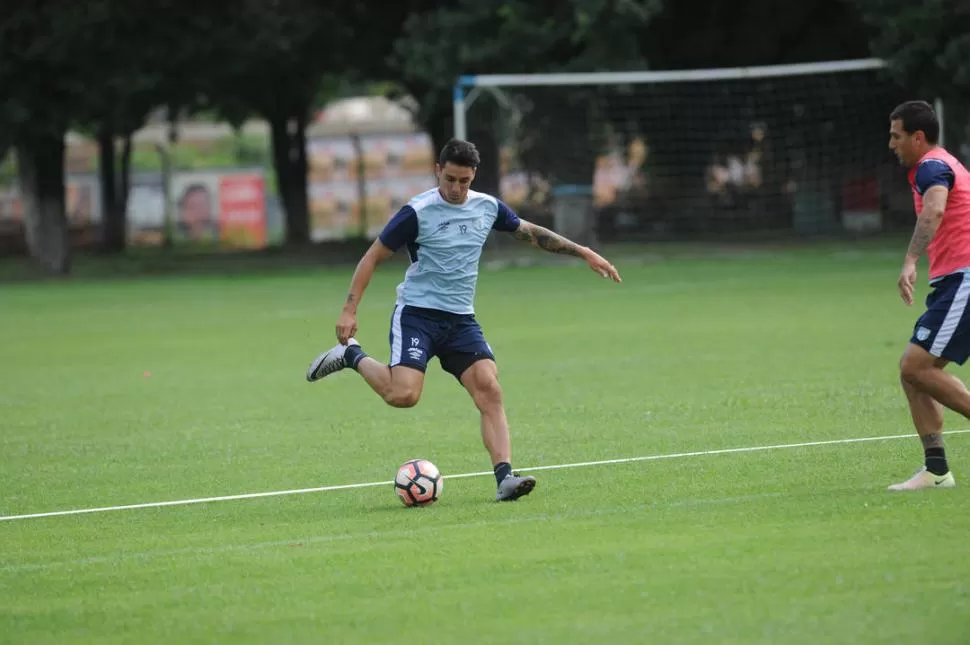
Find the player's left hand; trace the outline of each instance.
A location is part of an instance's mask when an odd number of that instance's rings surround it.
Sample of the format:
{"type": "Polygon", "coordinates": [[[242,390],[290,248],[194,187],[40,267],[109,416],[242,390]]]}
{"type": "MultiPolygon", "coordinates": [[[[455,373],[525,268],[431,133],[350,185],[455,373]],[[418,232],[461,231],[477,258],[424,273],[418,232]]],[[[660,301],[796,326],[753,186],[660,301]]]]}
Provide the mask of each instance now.
{"type": "Polygon", "coordinates": [[[591,269],[599,273],[602,277],[611,279],[619,284],[622,280],[616,268],[607,260],[593,251],[587,248],[585,254],[585,258],[591,269]]]}
{"type": "Polygon", "coordinates": [[[917,269],[916,264],[907,260],[904,263],[898,281],[898,286],[902,300],[908,306],[913,305],[913,296],[917,275],[917,269]]]}

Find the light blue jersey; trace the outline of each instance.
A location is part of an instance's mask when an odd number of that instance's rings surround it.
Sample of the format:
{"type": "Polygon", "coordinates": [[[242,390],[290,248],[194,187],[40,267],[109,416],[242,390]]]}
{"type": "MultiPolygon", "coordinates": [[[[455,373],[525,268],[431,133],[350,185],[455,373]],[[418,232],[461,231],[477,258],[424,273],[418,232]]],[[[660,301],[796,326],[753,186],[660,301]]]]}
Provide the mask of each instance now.
{"type": "Polygon", "coordinates": [[[458,314],[474,314],[474,303],[481,251],[491,230],[516,231],[520,222],[516,214],[497,198],[487,194],[469,190],[466,201],[459,205],[449,203],[441,195],[437,187],[414,196],[388,223],[378,239],[393,251],[406,246],[411,261],[403,282],[397,287],[397,304],[433,309],[458,314]]]}

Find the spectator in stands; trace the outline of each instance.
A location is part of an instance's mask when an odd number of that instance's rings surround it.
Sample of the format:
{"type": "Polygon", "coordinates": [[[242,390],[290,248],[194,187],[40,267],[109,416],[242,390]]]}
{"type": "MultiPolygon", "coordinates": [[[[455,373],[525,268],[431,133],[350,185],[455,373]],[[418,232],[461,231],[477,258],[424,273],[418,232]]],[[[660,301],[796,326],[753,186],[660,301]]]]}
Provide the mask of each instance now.
{"type": "Polygon", "coordinates": [[[719,152],[715,152],[707,169],[706,178],[707,192],[712,198],[715,207],[731,207],[736,204],[737,195],[740,185],[740,181],[743,176],[743,167],[736,155],[725,155],[719,152]]]}
{"type": "Polygon", "coordinates": [[[765,130],[763,125],[759,123],[754,123],[750,125],[751,139],[751,144],[745,156],[743,167],[743,183],[745,190],[757,190],[761,188],[763,180],[761,164],[763,160],[763,143],[765,135],[765,130]]]}

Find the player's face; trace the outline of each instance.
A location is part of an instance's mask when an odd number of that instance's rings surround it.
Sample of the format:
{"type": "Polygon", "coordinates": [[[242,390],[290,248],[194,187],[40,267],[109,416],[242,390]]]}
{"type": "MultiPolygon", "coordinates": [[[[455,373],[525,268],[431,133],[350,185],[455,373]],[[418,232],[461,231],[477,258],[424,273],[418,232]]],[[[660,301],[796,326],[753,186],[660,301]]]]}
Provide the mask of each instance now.
{"type": "Polygon", "coordinates": [[[920,132],[909,134],[904,131],[902,121],[900,120],[892,120],[891,124],[889,144],[889,148],[894,152],[901,164],[907,167],[911,166],[917,162],[920,157],[918,149],[920,140],[920,132]]]}
{"type": "Polygon", "coordinates": [[[476,173],[473,168],[456,165],[448,161],[443,167],[436,163],[436,172],[439,182],[439,190],[441,194],[449,203],[460,204],[465,201],[471,183],[476,173]]]}

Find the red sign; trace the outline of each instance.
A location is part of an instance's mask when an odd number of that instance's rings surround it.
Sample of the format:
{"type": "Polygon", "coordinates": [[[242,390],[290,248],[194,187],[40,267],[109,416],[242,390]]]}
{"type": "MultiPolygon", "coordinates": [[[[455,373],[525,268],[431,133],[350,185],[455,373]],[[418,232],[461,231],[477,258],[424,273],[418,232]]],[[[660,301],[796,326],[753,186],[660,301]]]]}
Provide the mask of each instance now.
{"type": "Polygon", "coordinates": [[[260,174],[236,174],[222,176],[219,183],[220,215],[220,238],[228,247],[261,248],[265,246],[266,234],[265,181],[260,174]]]}

